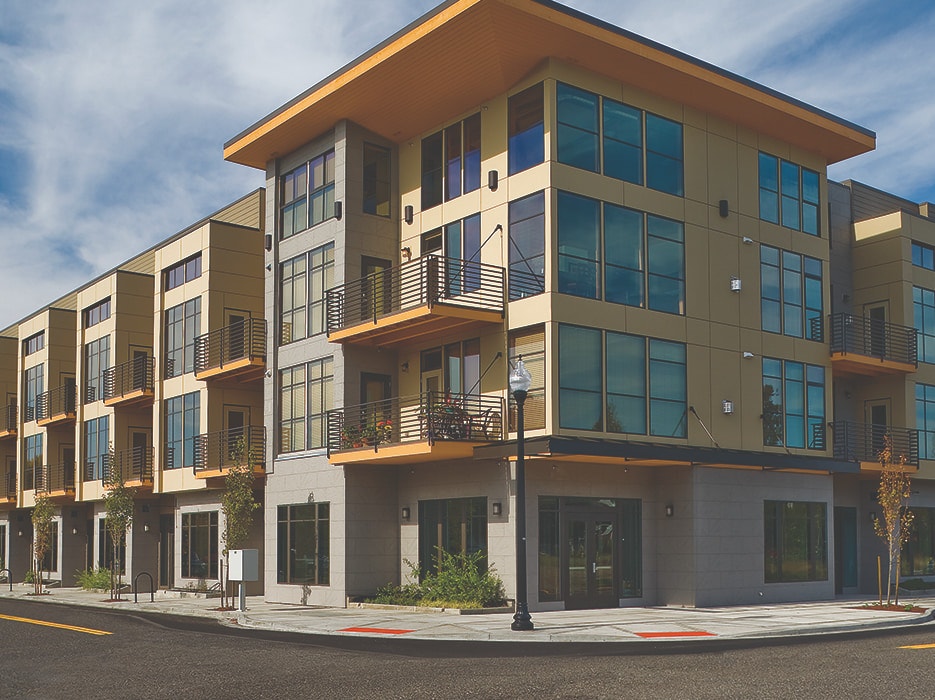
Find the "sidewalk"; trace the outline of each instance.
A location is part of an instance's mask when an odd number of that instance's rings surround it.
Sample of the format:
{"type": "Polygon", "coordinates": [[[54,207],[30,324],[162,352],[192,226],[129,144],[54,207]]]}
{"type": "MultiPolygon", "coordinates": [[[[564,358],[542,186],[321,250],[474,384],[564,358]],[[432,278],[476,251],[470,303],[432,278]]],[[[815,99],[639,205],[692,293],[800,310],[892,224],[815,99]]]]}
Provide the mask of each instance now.
{"type": "Polygon", "coordinates": [[[0,597],[117,610],[212,618],[225,625],[265,630],[350,637],[373,637],[445,641],[550,642],[581,643],[735,640],[818,635],[896,628],[932,621],[935,610],[935,597],[911,598],[904,600],[926,609],[925,613],[890,612],[861,609],[867,598],[804,603],[708,608],[643,607],[533,613],[534,631],[514,632],[509,628],[513,615],[506,613],[464,615],[429,611],[315,608],[263,602],[262,597],[248,597],[246,613],[217,611],[218,598],[178,597],[177,593],[158,591],[153,603],[148,593],[139,595],[139,603],[134,603],[132,592],[121,602],[105,602],[106,594],[73,589],[51,589],[51,594],[38,599],[28,596],[32,586],[14,585],[11,593],[6,585],[0,588],[0,597]]]}

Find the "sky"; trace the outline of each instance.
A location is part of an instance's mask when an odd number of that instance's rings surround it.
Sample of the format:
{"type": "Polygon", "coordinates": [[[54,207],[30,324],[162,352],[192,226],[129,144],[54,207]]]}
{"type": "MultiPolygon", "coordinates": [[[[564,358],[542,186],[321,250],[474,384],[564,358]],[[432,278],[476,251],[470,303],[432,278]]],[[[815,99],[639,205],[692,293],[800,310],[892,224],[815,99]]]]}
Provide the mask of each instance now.
{"type": "MultiPolygon", "coordinates": [[[[435,0],[151,0],[143,4],[117,0],[0,0],[0,242],[0,329],[8,325],[264,184],[262,172],[222,161],[223,143],[435,6],[435,0]]],[[[854,179],[916,201],[935,201],[935,90],[935,53],[929,50],[935,30],[935,3],[922,0],[566,0],[567,5],[750,79],[877,132],[877,150],[828,168],[831,179],[854,179]]]]}

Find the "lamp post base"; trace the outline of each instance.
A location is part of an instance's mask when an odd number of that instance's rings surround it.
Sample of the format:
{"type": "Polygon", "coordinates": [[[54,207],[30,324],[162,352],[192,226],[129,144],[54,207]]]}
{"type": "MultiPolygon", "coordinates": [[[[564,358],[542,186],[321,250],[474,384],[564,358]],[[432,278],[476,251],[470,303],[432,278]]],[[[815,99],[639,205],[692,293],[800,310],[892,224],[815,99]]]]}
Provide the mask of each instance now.
{"type": "Polygon", "coordinates": [[[526,603],[519,603],[510,628],[514,631],[529,631],[535,629],[529,613],[526,603]]]}

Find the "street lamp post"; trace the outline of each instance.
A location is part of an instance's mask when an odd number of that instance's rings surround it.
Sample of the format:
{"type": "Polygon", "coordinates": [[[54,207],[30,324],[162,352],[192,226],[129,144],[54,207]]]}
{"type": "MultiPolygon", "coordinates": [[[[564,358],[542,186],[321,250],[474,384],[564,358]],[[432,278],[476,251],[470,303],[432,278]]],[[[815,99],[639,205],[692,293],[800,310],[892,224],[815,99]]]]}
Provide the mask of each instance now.
{"type": "Polygon", "coordinates": [[[517,449],[516,472],[516,609],[511,627],[515,631],[533,630],[534,628],[528,609],[527,600],[526,522],[525,493],[525,474],[524,453],[525,449],[524,422],[524,405],[531,382],[531,377],[520,356],[509,378],[509,384],[517,405],[517,449]]]}

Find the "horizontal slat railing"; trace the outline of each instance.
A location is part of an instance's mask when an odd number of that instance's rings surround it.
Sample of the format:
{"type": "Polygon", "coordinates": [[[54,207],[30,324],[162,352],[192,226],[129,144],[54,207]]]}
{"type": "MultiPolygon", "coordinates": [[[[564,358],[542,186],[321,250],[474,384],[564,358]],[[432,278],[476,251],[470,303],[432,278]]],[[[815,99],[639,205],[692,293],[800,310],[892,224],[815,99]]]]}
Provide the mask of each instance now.
{"type": "Polygon", "coordinates": [[[75,463],[72,461],[59,464],[46,466],[36,470],[36,482],[35,487],[38,493],[60,493],[74,490],[75,484],[75,463]]]}
{"type": "Polygon", "coordinates": [[[868,462],[880,462],[880,452],[884,449],[886,436],[890,437],[894,459],[905,458],[907,464],[919,465],[919,433],[914,429],[859,423],[848,421],[836,421],[830,424],[833,435],[833,453],[835,458],[849,461],[868,462]]]}
{"type": "Polygon", "coordinates": [[[266,358],[266,320],[250,318],[242,322],[238,322],[197,337],[195,341],[195,373],[222,367],[233,362],[248,358],[266,358]]]}
{"type": "Polygon", "coordinates": [[[423,441],[494,441],[502,439],[504,406],[502,397],[479,395],[448,395],[437,392],[426,392],[415,396],[393,398],[329,411],[327,418],[328,446],[330,452],[365,447],[423,441]]]}
{"type": "Polygon", "coordinates": [[[227,468],[244,463],[254,466],[262,466],[265,462],[265,428],[261,426],[245,426],[196,436],[194,444],[194,472],[212,471],[227,468]]]}
{"type": "Polygon", "coordinates": [[[16,473],[15,469],[10,469],[0,480],[0,500],[15,500],[18,494],[17,493],[16,473]]]}
{"type": "MultiPolygon", "coordinates": [[[[828,324],[830,331],[830,348],[832,353],[854,353],[866,356],[903,363],[917,365],[918,331],[914,328],[845,313],[839,313],[828,316],[828,324]]],[[[815,336],[816,325],[820,325],[820,319],[812,319],[813,337],[823,338],[821,331],[815,336]]]]}
{"type": "Polygon", "coordinates": [[[58,416],[74,414],[76,410],[77,389],[75,385],[64,385],[38,395],[36,402],[36,420],[43,420],[58,416]]]}
{"type": "Polygon", "coordinates": [[[154,357],[139,357],[111,368],[106,369],[103,374],[103,395],[104,400],[119,398],[137,392],[150,392],[154,390],[154,357]]]}
{"type": "Polygon", "coordinates": [[[110,477],[111,469],[118,469],[124,482],[132,481],[137,482],[152,482],[153,476],[154,448],[150,446],[130,448],[113,453],[113,461],[109,458],[102,464],[101,477],[106,482],[110,477]]]}
{"type": "Polygon", "coordinates": [[[12,403],[0,410],[0,432],[16,432],[17,428],[18,414],[16,403],[12,403]]]}
{"type": "Polygon", "coordinates": [[[374,322],[392,314],[425,305],[432,306],[439,303],[500,312],[504,312],[505,284],[505,270],[497,266],[434,255],[426,255],[414,261],[378,272],[334,288],[326,292],[327,329],[330,333],[368,321],[374,322]]]}

